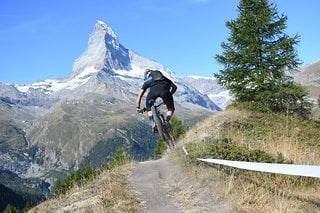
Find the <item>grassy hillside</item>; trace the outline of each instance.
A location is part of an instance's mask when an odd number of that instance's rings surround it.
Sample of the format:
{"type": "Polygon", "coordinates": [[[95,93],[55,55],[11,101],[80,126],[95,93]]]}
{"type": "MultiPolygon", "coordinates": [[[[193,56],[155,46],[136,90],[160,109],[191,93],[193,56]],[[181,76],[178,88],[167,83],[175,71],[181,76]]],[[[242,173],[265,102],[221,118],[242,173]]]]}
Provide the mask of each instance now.
{"type": "Polygon", "coordinates": [[[252,172],[220,166],[214,166],[202,163],[196,160],[197,157],[206,158],[215,158],[245,161],[268,162],[320,165],[320,123],[313,121],[304,121],[291,117],[273,114],[269,115],[250,112],[245,110],[229,109],[209,118],[193,127],[180,142],[180,145],[184,145],[189,152],[189,156],[185,156],[179,149],[173,155],[186,173],[204,184],[229,207],[237,212],[260,212],[262,208],[264,212],[320,212],[320,196],[318,192],[320,188],[320,179],[312,178],[252,172]]]}
{"type": "MultiPolygon", "coordinates": [[[[272,114],[268,115],[235,109],[228,109],[223,112],[218,113],[192,127],[177,143],[177,148],[169,152],[170,162],[178,167],[176,171],[186,180],[190,181],[189,186],[194,180],[201,185],[191,189],[194,191],[209,190],[213,198],[217,198],[228,209],[235,212],[320,212],[320,196],[318,192],[320,188],[320,179],[314,178],[271,174],[241,170],[228,167],[211,165],[199,162],[196,158],[202,157],[249,161],[303,164],[320,164],[320,123],[313,121],[303,121],[295,118],[272,114]],[[185,146],[190,155],[186,156],[180,147],[185,146]]],[[[141,212],[144,205],[130,185],[129,177],[133,174],[134,163],[129,163],[105,170],[89,182],[71,189],[66,193],[39,205],[31,210],[31,212],[40,212],[44,210],[53,211],[72,211],[81,212],[86,211],[141,212]]],[[[184,199],[190,195],[179,192],[179,196],[184,199]]],[[[190,191],[191,200],[196,199],[190,191]]],[[[190,202],[188,198],[186,204],[190,202]]]]}

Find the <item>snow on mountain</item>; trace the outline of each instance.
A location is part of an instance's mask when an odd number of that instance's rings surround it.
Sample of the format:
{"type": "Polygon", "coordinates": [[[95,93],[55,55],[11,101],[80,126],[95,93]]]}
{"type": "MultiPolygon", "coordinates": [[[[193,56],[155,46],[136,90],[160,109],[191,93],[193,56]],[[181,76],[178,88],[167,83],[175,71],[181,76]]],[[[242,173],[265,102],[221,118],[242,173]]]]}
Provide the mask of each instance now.
{"type": "Polygon", "coordinates": [[[224,89],[223,87],[219,85],[217,79],[215,78],[210,77],[194,76],[186,76],[188,77],[183,77],[183,80],[193,87],[195,88],[201,93],[208,96],[208,97],[222,109],[223,109],[229,104],[230,104],[233,98],[232,97],[228,90],[224,89]]]}
{"type": "Polygon", "coordinates": [[[40,90],[47,94],[51,94],[53,92],[57,92],[57,91],[65,89],[72,90],[86,83],[92,76],[91,74],[96,73],[99,71],[93,67],[86,67],[82,72],[70,79],[60,80],[45,80],[36,82],[30,85],[16,85],[17,89],[22,92],[26,93],[31,89],[40,90]]]}
{"type": "Polygon", "coordinates": [[[10,97],[14,99],[18,99],[24,96],[24,94],[20,94],[22,93],[13,85],[6,84],[2,83],[0,83],[0,97],[10,97]]]}
{"type": "Polygon", "coordinates": [[[146,67],[162,71],[164,75],[170,79],[178,85],[177,96],[176,100],[185,105],[189,105],[200,106],[214,111],[221,109],[213,101],[208,98],[206,91],[199,91],[189,83],[161,64],[153,60],[138,54],[133,51],[122,46],[113,30],[101,21],[97,21],[94,27],[94,32],[90,35],[87,48],[84,52],[74,63],[72,71],[69,76],[58,80],[49,80],[39,81],[29,85],[16,85],[17,89],[24,93],[40,93],[46,95],[53,95],[56,97],[80,95],[92,91],[97,92],[98,88],[103,89],[103,86],[96,86],[99,84],[115,84],[132,93],[137,93],[143,82],[143,74],[146,67]]]}
{"type": "Polygon", "coordinates": [[[113,71],[117,74],[117,77],[123,79],[123,80],[127,80],[126,77],[131,78],[143,78],[143,69],[140,68],[134,65],[132,65],[132,70],[117,70],[113,71]]]}
{"type": "MultiPolygon", "coordinates": [[[[46,80],[40,81],[27,85],[14,85],[21,93],[33,98],[41,97],[46,99],[43,103],[48,107],[52,106],[63,97],[80,97],[90,92],[104,94],[111,85],[121,89],[128,94],[137,94],[143,83],[143,74],[146,67],[159,70],[167,77],[178,85],[178,89],[175,95],[175,101],[183,106],[191,109],[194,107],[215,111],[219,111],[224,105],[226,101],[220,97],[215,97],[216,93],[202,89],[198,86],[194,86],[191,82],[182,77],[177,76],[175,73],[158,62],[140,55],[133,51],[122,46],[113,30],[102,21],[97,21],[93,31],[89,38],[88,44],[86,49],[74,63],[73,68],[70,74],[62,79],[46,80]],[[212,100],[219,100],[219,106],[212,100]]],[[[205,83],[212,83],[207,79],[199,81],[205,83]]]]}
{"type": "Polygon", "coordinates": [[[146,57],[144,57],[138,54],[131,50],[130,51],[130,58],[131,62],[134,67],[138,68],[143,71],[147,68],[158,70],[162,70],[160,71],[168,78],[172,80],[177,77],[175,73],[171,70],[159,63],[153,60],[146,57]]]}
{"type": "Polygon", "coordinates": [[[130,62],[128,49],[127,49],[120,44],[115,34],[111,28],[101,21],[97,21],[94,27],[94,32],[90,35],[87,48],[83,54],[75,61],[72,72],[70,77],[72,78],[82,72],[88,67],[92,67],[97,70],[101,70],[110,71],[116,69],[130,69],[130,62]]]}

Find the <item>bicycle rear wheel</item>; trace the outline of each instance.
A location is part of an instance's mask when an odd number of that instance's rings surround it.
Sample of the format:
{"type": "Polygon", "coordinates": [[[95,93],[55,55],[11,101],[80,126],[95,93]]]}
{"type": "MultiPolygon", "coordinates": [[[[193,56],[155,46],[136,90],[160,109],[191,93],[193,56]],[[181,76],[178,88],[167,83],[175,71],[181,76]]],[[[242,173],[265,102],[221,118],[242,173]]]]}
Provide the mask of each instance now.
{"type": "Polygon", "coordinates": [[[172,131],[172,129],[169,123],[168,122],[164,122],[163,128],[163,132],[165,139],[165,140],[171,150],[172,149],[175,147],[175,141],[172,131]]]}
{"type": "Polygon", "coordinates": [[[161,119],[158,114],[155,107],[153,106],[152,105],[151,109],[154,119],[157,129],[161,138],[165,140],[164,134],[163,132],[161,119]]]}

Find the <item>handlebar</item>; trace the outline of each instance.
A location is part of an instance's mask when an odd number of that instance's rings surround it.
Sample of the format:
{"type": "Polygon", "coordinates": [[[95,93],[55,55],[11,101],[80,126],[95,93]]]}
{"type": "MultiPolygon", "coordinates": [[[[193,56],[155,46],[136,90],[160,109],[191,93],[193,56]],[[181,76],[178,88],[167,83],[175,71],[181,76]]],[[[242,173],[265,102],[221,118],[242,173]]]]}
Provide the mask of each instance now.
{"type": "Polygon", "coordinates": [[[137,112],[142,114],[148,110],[144,107],[143,109],[137,110],[139,111],[137,112]]]}
{"type": "MultiPolygon", "coordinates": [[[[151,105],[154,105],[155,108],[157,108],[164,104],[164,103],[165,102],[161,101],[158,103],[156,105],[154,100],[152,100],[151,105]]],[[[142,114],[147,111],[146,107],[143,108],[139,110],[138,109],[138,113],[141,113],[142,114]]]]}

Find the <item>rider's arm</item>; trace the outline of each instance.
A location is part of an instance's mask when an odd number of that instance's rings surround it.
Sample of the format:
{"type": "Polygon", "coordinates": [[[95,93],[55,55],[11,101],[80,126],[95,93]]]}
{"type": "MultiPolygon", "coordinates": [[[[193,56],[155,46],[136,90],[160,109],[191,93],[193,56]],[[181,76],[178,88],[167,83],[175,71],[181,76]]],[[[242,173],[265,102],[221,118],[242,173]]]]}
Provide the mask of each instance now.
{"type": "Polygon", "coordinates": [[[145,92],[151,85],[152,81],[152,77],[150,76],[146,79],[145,80],[137,97],[136,102],[136,107],[139,108],[140,108],[140,106],[141,100],[145,92]]]}
{"type": "Polygon", "coordinates": [[[136,107],[139,108],[140,108],[140,106],[141,100],[146,90],[141,89],[137,97],[136,102],[136,107]]]}
{"type": "Polygon", "coordinates": [[[171,89],[170,93],[173,95],[176,91],[177,90],[177,86],[172,82],[171,83],[171,89]]]}

